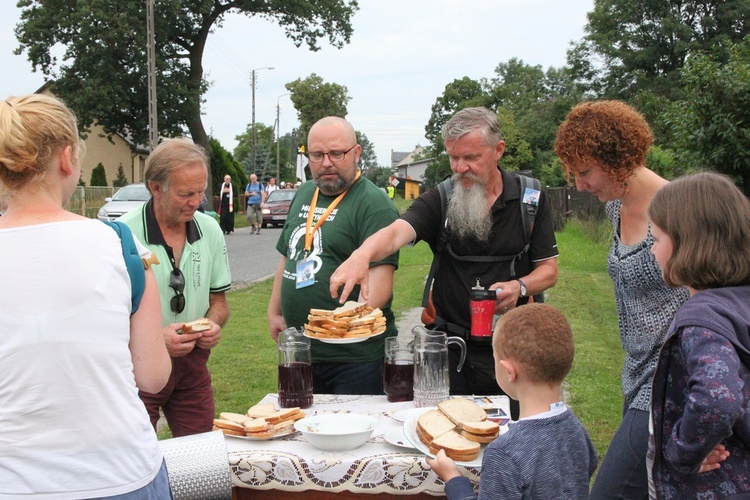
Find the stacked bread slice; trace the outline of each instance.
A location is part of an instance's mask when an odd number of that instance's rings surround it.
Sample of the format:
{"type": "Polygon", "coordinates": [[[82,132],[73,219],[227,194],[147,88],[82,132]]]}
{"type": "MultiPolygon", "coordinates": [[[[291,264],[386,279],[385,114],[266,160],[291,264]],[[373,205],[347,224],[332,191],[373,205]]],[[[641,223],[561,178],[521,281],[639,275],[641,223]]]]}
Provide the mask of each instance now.
{"type": "Polygon", "coordinates": [[[438,403],[438,409],[427,411],[418,418],[416,431],[419,438],[429,449],[430,453],[435,454],[442,448],[451,459],[463,462],[472,461],[478,458],[482,443],[489,443],[499,435],[499,426],[495,423],[487,420],[486,412],[474,402],[464,398],[455,398],[438,403]]]}
{"type": "Polygon", "coordinates": [[[228,412],[221,412],[218,419],[214,419],[214,430],[220,430],[226,435],[246,436],[261,439],[287,434],[294,431],[294,422],[306,416],[304,412],[298,407],[279,410],[277,411],[272,403],[260,404],[251,407],[245,415],[228,412]]]}
{"type": "Polygon", "coordinates": [[[384,333],[386,326],[386,322],[382,312],[379,308],[372,308],[365,303],[347,301],[344,305],[333,310],[317,309],[311,309],[308,317],[308,321],[304,326],[306,336],[323,339],[330,338],[346,338],[367,337],[384,333]]]}

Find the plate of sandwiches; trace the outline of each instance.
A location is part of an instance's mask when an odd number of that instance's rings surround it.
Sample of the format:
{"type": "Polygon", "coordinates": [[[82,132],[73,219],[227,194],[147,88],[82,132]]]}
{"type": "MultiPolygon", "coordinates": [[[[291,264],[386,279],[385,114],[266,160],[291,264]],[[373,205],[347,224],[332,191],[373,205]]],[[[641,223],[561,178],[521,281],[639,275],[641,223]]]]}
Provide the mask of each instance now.
{"type": "Polygon", "coordinates": [[[259,403],[249,409],[246,414],[227,412],[221,412],[218,418],[213,420],[213,430],[220,430],[226,435],[236,438],[250,440],[262,441],[274,439],[289,435],[295,432],[294,422],[305,417],[305,412],[301,411],[299,407],[277,410],[273,403],[259,403]]]}
{"type": "Polygon", "coordinates": [[[334,310],[316,309],[311,309],[308,316],[308,320],[304,327],[304,336],[326,343],[335,344],[345,344],[361,342],[385,332],[386,328],[386,320],[380,308],[373,308],[364,303],[349,301],[334,310]]]}
{"type": "Polygon", "coordinates": [[[411,412],[404,423],[404,433],[409,442],[419,451],[434,458],[440,449],[444,450],[447,456],[453,459],[457,465],[468,467],[481,467],[484,447],[499,436],[500,428],[498,424],[487,419],[486,411],[469,399],[461,398],[454,398],[439,403],[437,407],[422,408],[411,412]]]}

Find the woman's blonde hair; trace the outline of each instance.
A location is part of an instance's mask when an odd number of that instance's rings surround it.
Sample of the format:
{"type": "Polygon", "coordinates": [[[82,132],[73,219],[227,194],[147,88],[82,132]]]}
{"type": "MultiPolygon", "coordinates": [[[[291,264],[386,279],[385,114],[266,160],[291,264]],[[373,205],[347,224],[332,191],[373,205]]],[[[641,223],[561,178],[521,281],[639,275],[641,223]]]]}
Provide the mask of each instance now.
{"type": "Polygon", "coordinates": [[[688,286],[698,290],[750,284],[750,202],[728,177],[715,173],[703,172],[679,178],[659,189],[651,202],[648,211],[651,221],[669,237],[672,243],[672,254],[663,270],[665,282],[671,286],[688,286]]]}
{"type": "Polygon", "coordinates": [[[71,146],[73,151],[73,161],[79,162],[83,146],[79,139],[76,118],[72,111],[56,98],[42,94],[31,94],[18,97],[12,97],[0,102],[0,181],[11,191],[21,188],[33,180],[41,177],[46,173],[55,154],[65,147],[71,146]]]}

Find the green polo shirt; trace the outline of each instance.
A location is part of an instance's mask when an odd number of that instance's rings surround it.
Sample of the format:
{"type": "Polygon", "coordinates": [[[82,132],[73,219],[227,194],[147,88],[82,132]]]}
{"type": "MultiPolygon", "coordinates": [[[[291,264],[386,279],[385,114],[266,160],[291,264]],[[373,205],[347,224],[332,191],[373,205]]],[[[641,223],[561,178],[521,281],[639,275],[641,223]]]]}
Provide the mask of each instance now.
{"type": "Polygon", "coordinates": [[[227,291],[231,288],[231,278],[225,240],[219,224],[212,217],[196,211],[193,219],[187,223],[187,240],[178,266],[185,278],[185,288],[184,292],[186,303],[184,311],[178,314],[171,311],[170,302],[175,292],[169,285],[170,276],[172,269],[167,245],[153,213],[153,200],[149,200],[143,207],[125,214],[119,219],[129,227],[133,233],[159,260],[160,264],[153,267],[160,293],[163,325],[192,321],[205,316],[209,308],[209,294],[227,291]]]}

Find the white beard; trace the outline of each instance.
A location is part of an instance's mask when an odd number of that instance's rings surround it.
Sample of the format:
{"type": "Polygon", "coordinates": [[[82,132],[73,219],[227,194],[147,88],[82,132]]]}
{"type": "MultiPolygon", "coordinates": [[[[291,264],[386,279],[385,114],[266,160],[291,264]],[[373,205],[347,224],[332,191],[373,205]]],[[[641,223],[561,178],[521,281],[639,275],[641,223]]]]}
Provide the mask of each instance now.
{"type": "Polygon", "coordinates": [[[485,187],[473,174],[463,174],[467,178],[473,180],[473,185],[469,188],[464,188],[460,181],[461,176],[457,174],[453,176],[454,182],[452,195],[448,203],[447,214],[451,233],[461,239],[470,238],[480,242],[488,242],[492,225],[490,214],[490,205],[488,201],[485,187]]]}

